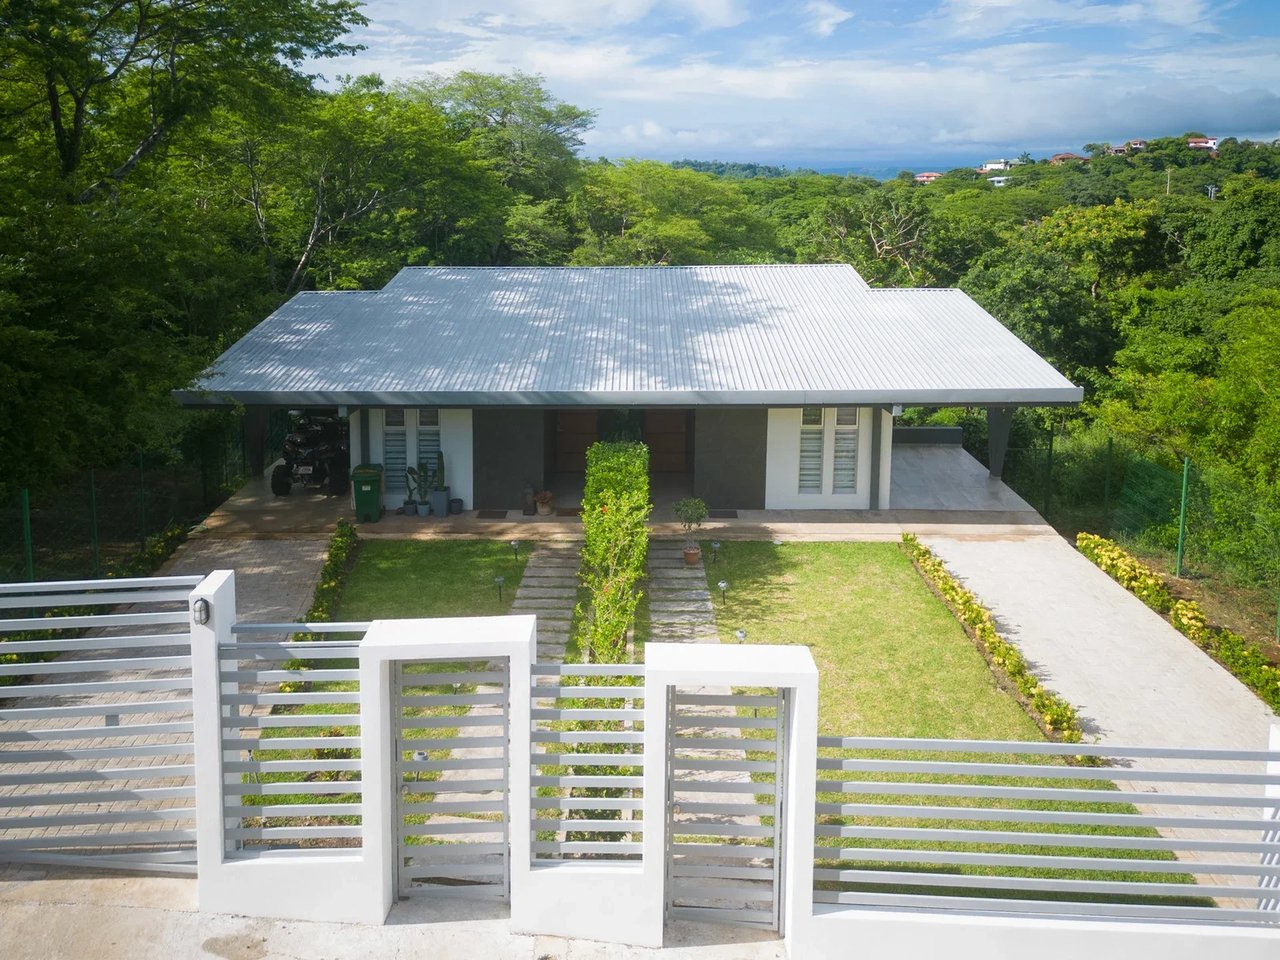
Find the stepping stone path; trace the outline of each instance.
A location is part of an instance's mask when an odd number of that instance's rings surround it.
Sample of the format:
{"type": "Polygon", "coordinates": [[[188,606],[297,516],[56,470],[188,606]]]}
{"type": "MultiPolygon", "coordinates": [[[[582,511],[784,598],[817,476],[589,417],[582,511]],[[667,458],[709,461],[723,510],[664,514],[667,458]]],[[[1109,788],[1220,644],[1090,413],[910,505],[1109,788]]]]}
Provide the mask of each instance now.
{"type": "Polygon", "coordinates": [[[538,661],[563,663],[569,639],[570,628],[577,598],[580,542],[544,542],[536,545],[530,554],[511,610],[512,614],[535,614],[537,619],[538,661]]]}
{"type": "Polygon", "coordinates": [[[648,547],[648,593],[650,616],[650,640],[657,642],[696,642],[715,643],[719,641],[710,593],[707,587],[705,570],[701,560],[693,566],[684,562],[681,541],[654,541],[648,547]]]}

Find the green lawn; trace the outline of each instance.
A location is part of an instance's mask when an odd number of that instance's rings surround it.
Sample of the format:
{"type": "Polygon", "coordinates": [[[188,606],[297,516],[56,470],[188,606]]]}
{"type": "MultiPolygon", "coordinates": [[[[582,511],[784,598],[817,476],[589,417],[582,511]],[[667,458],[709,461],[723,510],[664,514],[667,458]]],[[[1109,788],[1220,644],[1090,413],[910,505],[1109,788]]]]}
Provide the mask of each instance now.
{"type": "MultiPolygon", "coordinates": [[[[954,617],[926,585],[906,555],[893,543],[773,543],[724,541],[714,562],[708,543],[702,548],[722,642],[737,642],[736,630],[745,629],[747,643],[808,645],[819,670],[819,730],[822,735],[1037,741],[1045,738],[1017,701],[998,687],[989,666],[954,617]],[[729,585],[723,603],[717,585],[723,579],[729,585]]],[[[980,800],[907,794],[865,795],[819,794],[822,802],[1114,813],[1136,813],[1131,805],[1103,799],[1114,787],[1106,778],[1067,781],[1063,779],[844,773],[829,770],[823,779],[993,784],[1098,790],[1099,801],[1070,803],[1017,800],[980,800]]],[[[1173,859],[1165,853],[1041,846],[1029,844],[962,844],[958,849],[1024,854],[1114,858],[1114,869],[1095,871],[960,866],[884,865],[871,861],[819,861],[819,866],[1033,877],[1190,883],[1187,874],[1146,875],[1123,870],[1124,859],[1173,859]]],[[[818,822],[828,825],[867,825],[1154,837],[1155,831],[1124,826],[1082,826],[941,818],[872,818],[823,814],[818,822]]],[[[956,849],[954,843],[819,838],[819,845],[850,848],[874,846],[924,850],[956,849]]],[[[987,761],[1062,764],[1062,760],[955,754],[888,754],[882,751],[870,755],[884,758],[987,761]]],[[[818,884],[827,889],[890,892],[900,888],[845,882],[818,884]]],[[[951,895],[972,895],[978,891],[960,887],[933,891],[951,895]]],[[[1045,899],[1122,899],[1048,894],[1045,899]]],[[[1156,902],[1186,902],[1184,898],[1144,898],[1156,902]]],[[[847,751],[822,750],[823,755],[851,756],[847,751]]]]}
{"type": "Polygon", "coordinates": [[[362,543],[338,604],[338,619],[357,621],[372,619],[463,616],[492,616],[508,614],[532,545],[522,542],[517,559],[507,541],[409,541],[367,540],[362,543]],[[504,578],[501,602],[495,580],[498,575],[504,578]]]}
{"type": "MultiPolygon", "coordinates": [[[[1017,702],[998,688],[987,665],[956,620],[927,587],[896,543],[785,543],[724,541],[717,560],[705,565],[722,642],[735,642],[736,629],[746,629],[748,643],[808,645],[820,673],[820,732],[825,735],[1040,740],[1042,735],[1017,702]],[[722,604],[716,583],[728,581],[727,600],[722,604]]],[[[703,544],[704,558],[712,557],[708,544],[703,544]]]]}
{"type": "MultiPolygon", "coordinates": [[[[365,540],[360,547],[337,606],[337,619],[352,621],[395,618],[502,615],[509,612],[531,545],[522,543],[517,558],[507,542],[463,541],[399,541],[365,540]],[[501,601],[495,580],[497,575],[504,578],[501,601]]],[[[300,726],[263,729],[263,747],[254,753],[261,760],[316,760],[316,750],[272,750],[265,744],[273,739],[318,736],[322,731],[301,724],[307,714],[353,714],[356,705],[344,701],[342,694],[355,688],[353,681],[314,682],[307,686],[314,693],[333,693],[335,702],[277,706],[272,713],[299,716],[300,726]]],[[[301,793],[262,797],[245,797],[245,805],[349,803],[358,801],[358,795],[309,796],[301,793]]],[[[302,782],[316,778],[316,774],[272,773],[261,775],[261,782],[302,782]]],[[[412,664],[405,669],[417,675],[451,671],[455,663],[412,664]]],[[[463,715],[466,706],[410,710],[410,715],[463,715]]],[[[453,727],[407,733],[406,740],[424,737],[447,738],[455,734],[453,727]]],[[[312,817],[310,822],[321,825],[352,824],[359,818],[343,817],[312,817]]],[[[472,693],[474,688],[468,685],[457,689],[425,686],[418,691],[428,693],[472,693]]],[[[316,660],[315,668],[353,668],[356,661],[316,660]]],[[[263,825],[297,826],[297,818],[272,818],[263,825]]],[[[334,727],[332,734],[357,735],[358,726],[334,727]]],[[[425,784],[438,778],[439,774],[431,770],[420,777],[425,784]]],[[[449,751],[428,751],[431,759],[445,759],[449,751]]],[[[358,774],[339,774],[334,780],[356,779],[358,774]]],[[[360,752],[353,750],[348,755],[356,759],[360,752]]],[[[429,799],[429,793],[412,799],[429,799]]]]}

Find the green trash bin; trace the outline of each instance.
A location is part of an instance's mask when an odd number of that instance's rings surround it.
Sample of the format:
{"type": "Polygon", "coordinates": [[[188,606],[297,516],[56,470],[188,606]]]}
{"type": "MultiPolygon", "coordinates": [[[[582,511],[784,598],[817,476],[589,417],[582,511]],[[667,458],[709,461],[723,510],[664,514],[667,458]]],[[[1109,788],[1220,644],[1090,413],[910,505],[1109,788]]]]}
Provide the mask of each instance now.
{"type": "Polygon", "coordinates": [[[383,468],[381,464],[369,464],[365,463],[354,468],[351,475],[356,517],[357,522],[376,522],[380,519],[382,511],[382,494],[383,468]]]}

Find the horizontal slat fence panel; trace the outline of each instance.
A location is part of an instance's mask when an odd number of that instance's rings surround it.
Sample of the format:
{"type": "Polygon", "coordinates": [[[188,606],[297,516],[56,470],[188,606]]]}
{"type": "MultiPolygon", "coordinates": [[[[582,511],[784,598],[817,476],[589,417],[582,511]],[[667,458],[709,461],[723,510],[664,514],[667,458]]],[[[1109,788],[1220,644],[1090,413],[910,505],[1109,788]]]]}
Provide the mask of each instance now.
{"type": "Polygon", "coordinates": [[[398,887],[400,897],[447,895],[477,898],[505,899],[509,893],[509,662],[495,661],[399,663],[393,669],[392,719],[395,761],[398,887]]]}
{"type": "Polygon", "coordinates": [[[1280,823],[1277,819],[1280,752],[1111,745],[820,737],[816,807],[815,902],[900,908],[1256,924],[1280,924],[1280,823]]]}
{"type": "Polygon", "coordinates": [[[608,861],[639,861],[643,836],[644,666],[637,664],[546,664],[533,667],[531,754],[532,859],[535,864],[575,860],[608,861]]]}
{"type": "Polygon", "coordinates": [[[187,601],[200,576],[0,584],[0,661],[0,683],[0,860],[193,874],[195,850],[190,642],[187,601]]]}
{"type": "Polygon", "coordinates": [[[356,664],[359,641],[324,637],[349,630],[311,631],[315,640],[266,642],[255,637],[301,625],[241,624],[232,631],[238,640],[219,649],[222,722],[226,856],[231,859],[257,858],[271,852],[359,848],[363,842],[361,803],[363,790],[360,754],[360,694],[356,664]]]}

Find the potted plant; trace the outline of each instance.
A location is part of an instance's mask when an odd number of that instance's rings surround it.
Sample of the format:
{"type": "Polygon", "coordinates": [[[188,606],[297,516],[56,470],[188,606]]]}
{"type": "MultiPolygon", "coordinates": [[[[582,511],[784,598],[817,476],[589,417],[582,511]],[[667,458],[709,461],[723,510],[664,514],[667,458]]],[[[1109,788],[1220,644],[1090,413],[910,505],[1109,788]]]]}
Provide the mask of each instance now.
{"type": "Polygon", "coordinates": [[[708,507],[702,499],[694,497],[678,500],[674,505],[674,511],[685,532],[686,543],[683,549],[684,560],[687,565],[694,566],[699,562],[701,553],[700,547],[694,538],[694,533],[708,516],[708,507]]]}
{"type": "Polygon", "coordinates": [[[552,514],[553,510],[553,493],[549,490],[541,490],[534,494],[534,499],[537,515],[544,516],[548,516],[552,514]]]}
{"type": "Polygon", "coordinates": [[[448,514],[449,488],[445,483],[445,464],[443,452],[437,452],[434,466],[430,473],[428,497],[432,513],[439,517],[444,517],[448,514]]]}
{"type": "Polygon", "coordinates": [[[415,494],[421,490],[418,472],[410,466],[406,471],[406,496],[403,502],[402,511],[404,515],[415,515],[418,511],[418,503],[415,494]]]}

